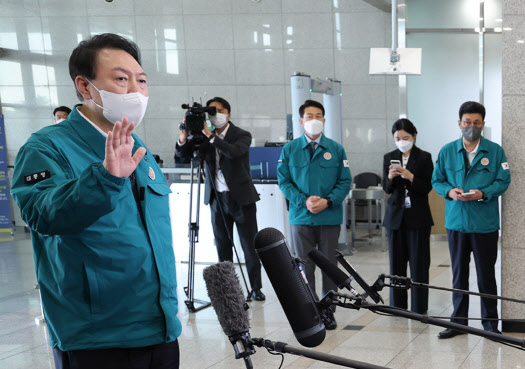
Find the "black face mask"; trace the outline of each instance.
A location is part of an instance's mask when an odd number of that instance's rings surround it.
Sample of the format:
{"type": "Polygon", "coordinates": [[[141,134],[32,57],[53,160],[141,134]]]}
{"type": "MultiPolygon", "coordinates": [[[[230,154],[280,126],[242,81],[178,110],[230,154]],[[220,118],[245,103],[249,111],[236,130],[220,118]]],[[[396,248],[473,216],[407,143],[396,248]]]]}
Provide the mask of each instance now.
{"type": "Polygon", "coordinates": [[[461,128],[462,134],[465,139],[470,142],[475,142],[480,139],[481,135],[482,129],[481,127],[470,126],[468,127],[463,127],[461,128]]]}

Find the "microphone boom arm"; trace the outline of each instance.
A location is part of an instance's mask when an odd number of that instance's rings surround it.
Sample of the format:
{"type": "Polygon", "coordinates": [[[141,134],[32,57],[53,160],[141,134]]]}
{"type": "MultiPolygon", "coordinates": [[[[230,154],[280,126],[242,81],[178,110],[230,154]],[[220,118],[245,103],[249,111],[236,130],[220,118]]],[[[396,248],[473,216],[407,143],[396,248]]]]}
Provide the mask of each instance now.
{"type": "Polygon", "coordinates": [[[337,356],[305,349],[288,345],[287,343],[267,340],[260,338],[252,338],[252,343],[257,346],[266,348],[270,351],[274,351],[280,353],[287,353],[299,356],[303,356],[312,359],[346,367],[360,369],[388,369],[388,368],[355,360],[353,360],[337,356]]]}
{"type": "Polygon", "coordinates": [[[454,292],[471,295],[477,296],[485,298],[496,299],[514,302],[522,304],[525,304],[525,301],[517,299],[495,295],[474,292],[472,291],[435,286],[418,282],[412,281],[412,279],[408,277],[384,274],[381,274],[371,288],[379,292],[382,288],[387,287],[398,289],[409,289],[413,286],[446,291],[450,292],[454,292]],[[385,278],[390,279],[390,284],[385,282],[385,278]]]}
{"type": "Polygon", "coordinates": [[[338,293],[330,290],[319,303],[321,308],[325,308],[332,305],[358,310],[364,308],[376,313],[378,312],[390,315],[402,317],[412,320],[415,320],[425,324],[429,324],[452,329],[490,339],[494,341],[507,343],[521,349],[525,347],[525,339],[518,338],[471,327],[437,318],[412,312],[402,309],[385,305],[370,304],[362,298],[357,298],[350,295],[338,293]],[[353,303],[348,301],[354,301],[353,303]]]}

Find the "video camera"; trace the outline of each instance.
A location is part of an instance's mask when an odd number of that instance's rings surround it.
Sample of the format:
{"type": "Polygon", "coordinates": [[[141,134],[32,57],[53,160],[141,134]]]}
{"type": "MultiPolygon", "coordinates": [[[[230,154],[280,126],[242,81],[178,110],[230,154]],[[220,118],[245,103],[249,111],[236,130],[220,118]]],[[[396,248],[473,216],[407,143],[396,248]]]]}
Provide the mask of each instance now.
{"type": "Polygon", "coordinates": [[[183,104],[180,106],[184,109],[188,109],[185,115],[185,123],[181,123],[178,128],[185,130],[192,136],[203,136],[202,131],[204,128],[204,124],[206,124],[206,113],[213,116],[217,113],[216,107],[210,106],[204,107],[200,104],[195,101],[191,107],[189,104],[183,104]]]}

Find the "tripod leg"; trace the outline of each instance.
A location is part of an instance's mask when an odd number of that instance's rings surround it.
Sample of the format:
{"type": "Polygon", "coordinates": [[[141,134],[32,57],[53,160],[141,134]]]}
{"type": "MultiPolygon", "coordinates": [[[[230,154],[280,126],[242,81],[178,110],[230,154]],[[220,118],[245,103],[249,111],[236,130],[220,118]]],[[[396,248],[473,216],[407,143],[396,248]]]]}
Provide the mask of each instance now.
{"type": "MultiPolygon", "coordinates": [[[[187,301],[193,301],[193,272],[192,268],[193,262],[193,258],[194,242],[195,242],[193,233],[192,229],[193,203],[193,184],[194,162],[192,158],[191,164],[190,189],[188,227],[189,250],[188,263],[188,285],[184,289],[186,296],[189,300],[187,301]]],[[[188,304],[187,302],[189,310],[192,311],[188,304]]]]}
{"type": "MultiPolygon", "coordinates": [[[[190,312],[196,312],[205,308],[212,304],[209,302],[194,299],[194,286],[195,264],[195,245],[198,240],[199,220],[200,198],[200,176],[197,191],[196,221],[192,223],[193,209],[192,205],[193,199],[193,188],[194,164],[194,159],[192,159],[191,166],[192,170],[190,182],[191,189],[190,190],[190,204],[189,227],[189,249],[188,272],[188,287],[184,288],[188,300],[185,301],[186,306],[190,312]],[[195,303],[201,304],[201,306],[197,308],[195,307],[195,303]]],[[[200,161],[197,170],[197,174],[200,174],[201,166],[200,161]]]]}

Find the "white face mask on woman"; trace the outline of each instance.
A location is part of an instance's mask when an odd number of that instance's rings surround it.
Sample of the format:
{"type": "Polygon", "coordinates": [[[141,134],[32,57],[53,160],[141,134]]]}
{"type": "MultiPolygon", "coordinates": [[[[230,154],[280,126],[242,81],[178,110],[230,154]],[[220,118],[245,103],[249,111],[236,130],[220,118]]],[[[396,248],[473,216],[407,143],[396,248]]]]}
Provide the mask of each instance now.
{"type": "Polygon", "coordinates": [[[99,93],[102,101],[102,106],[98,105],[93,99],[91,99],[95,104],[97,106],[103,110],[103,114],[106,119],[113,124],[117,121],[121,121],[124,116],[128,117],[129,122],[134,122],[136,127],[141,123],[146,111],[149,97],[143,95],[142,93],[138,92],[123,94],[118,94],[103,90],[99,90],[92,82],[86,79],[99,93]]]}
{"type": "Polygon", "coordinates": [[[317,136],[318,135],[322,132],[324,127],[324,123],[322,121],[315,119],[311,119],[313,120],[304,121],[304,130],[309,134],[313,136],[317,136]]]}
{"type": "Polygon", "coordinates": [[[401,141],[396,141],[395,143],[399,150],[403,153],[405,153],[411,150],[413,146],[413,141],[403,140],[399,140],[401,141]]]}

